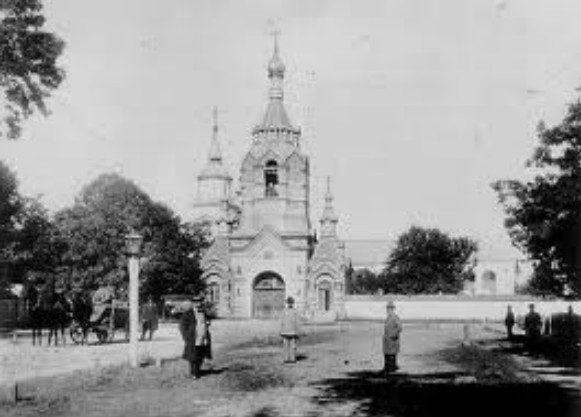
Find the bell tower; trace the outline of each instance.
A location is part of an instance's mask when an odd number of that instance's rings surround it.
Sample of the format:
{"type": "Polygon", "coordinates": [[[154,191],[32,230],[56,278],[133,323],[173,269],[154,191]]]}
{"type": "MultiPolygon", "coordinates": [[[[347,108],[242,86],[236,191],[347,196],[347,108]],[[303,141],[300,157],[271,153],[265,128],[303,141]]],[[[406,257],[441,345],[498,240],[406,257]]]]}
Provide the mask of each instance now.
{"type": "Polygon", "coordinates": [[[301,131],[292,124],[284,106],[284,94],[283,85],[286,68],[280,57],[278,45],[275,38],[274,51],[267,68],[268,77],[270,84],[267,107],[261,122],[252,129],[252,144],[242,163],[240,177],[240,201],[243,213],[240,223],[240,233],[256,233],[266,226],[270,226],[280,233],[308,234],[310,229],[309,212],[309,159],[300,149],[301,131]]]}

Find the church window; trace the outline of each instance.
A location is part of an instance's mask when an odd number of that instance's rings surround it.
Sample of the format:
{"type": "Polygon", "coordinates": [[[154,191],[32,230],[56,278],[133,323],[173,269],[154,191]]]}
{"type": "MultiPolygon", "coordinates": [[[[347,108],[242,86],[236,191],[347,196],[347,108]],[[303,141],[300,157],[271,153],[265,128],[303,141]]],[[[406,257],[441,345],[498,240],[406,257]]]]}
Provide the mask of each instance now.
{"type": "Polygon", "coordinates": [[[269,160],[266,164],[264,171],[265,187],[265,197],[276,197],[278,194],[276,188],[278,184],[278,167],[277,162],[273,160],[269,160]]]}

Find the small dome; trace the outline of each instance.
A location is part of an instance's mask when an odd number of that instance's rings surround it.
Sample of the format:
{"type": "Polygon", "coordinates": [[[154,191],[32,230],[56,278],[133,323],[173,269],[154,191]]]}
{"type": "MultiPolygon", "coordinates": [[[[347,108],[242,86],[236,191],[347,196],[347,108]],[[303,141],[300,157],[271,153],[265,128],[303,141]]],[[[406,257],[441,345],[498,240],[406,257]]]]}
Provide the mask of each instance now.
{"type": "Polygon", "coordinates": [[[273,55],[268,65],[268,74],[270,78],[274,77],[278,77],[283,78],[286,68],[280,57],[278,53],[278,47],[276,43],[273,55]]]}

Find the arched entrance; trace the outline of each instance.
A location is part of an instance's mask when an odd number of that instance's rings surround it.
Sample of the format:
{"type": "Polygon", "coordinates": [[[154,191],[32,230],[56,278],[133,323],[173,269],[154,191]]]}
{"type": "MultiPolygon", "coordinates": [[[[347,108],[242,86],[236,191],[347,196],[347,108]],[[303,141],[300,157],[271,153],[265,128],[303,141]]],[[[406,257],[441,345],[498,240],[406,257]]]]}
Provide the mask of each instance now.
{"type": "Polygon", "coordinates": [[[206,293],[207,295],[206,297],[208,302],[213,303],[211,304],[216,305],[219,303],[220,299],[220,288],[218,283],[216,282],[211,282],[207,287],[206,293]]]}
{"type": "Polygon", "coordinates": [[[324,311],[328,311],[331,309],[332,301],[332,283],[326,280],[324,280],[319,282],[317,286],[318,300],[318,309],[324,311]]]}
{"type": "Polygon", "coordinates": [[[285,285],[283,279],[276,273],[269,271],[260,274],[255,278],[253,288],[253,297],[252,316],[256,318],[274,318],[279,316],[285,305],[285,285]]]}

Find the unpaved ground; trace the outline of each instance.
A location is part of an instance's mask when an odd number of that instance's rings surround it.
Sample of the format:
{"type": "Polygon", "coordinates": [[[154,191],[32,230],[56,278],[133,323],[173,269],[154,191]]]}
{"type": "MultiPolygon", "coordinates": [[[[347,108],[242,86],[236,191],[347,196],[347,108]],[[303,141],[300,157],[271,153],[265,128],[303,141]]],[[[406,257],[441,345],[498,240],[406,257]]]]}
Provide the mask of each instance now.
{"type": "MultiPolygon", "coordinates": [[[[534,375],[523,376],[517,364],[504,357],[499,362],[494,355],[474,363],[498,362],[503,367],[514,368],[507,379],[491,365],[492,372],[474,372],[466,356],[478,355],[479,350],[462,350],[460,355],[442,354],[456,351],[462,339],[462,324],[405,324],[399,374],[386,381],[378,371],[382,366],[380,323],[345,323],[333,325],[307,327],[299,349],[300,361],[292,365],[282,363],[280,345],[273,322],[238,323],[229,333],[220,329],[217,321],[214,336],[230,334],[228,340],[218,340],[213,369],[203,378],[197,381],[187,378],[186,364],[179,360],[167,362],[162,368],[151,367],[134,370],[126,367],[117,367],[30,382],[21,387],[21,395],[30,399],[15,405],[3,403],[3,412],[8,416],[243,416],[323,416],[492,415],[570,415],[574,406],[569,395],[555,385],[546,384],[534,375]],[[492,380],[480,380],[480,374],[490,376],[492,380]]],[[[487,341],[499,336],[476,325],[472,330],[473,337],[487,341]]]]}

